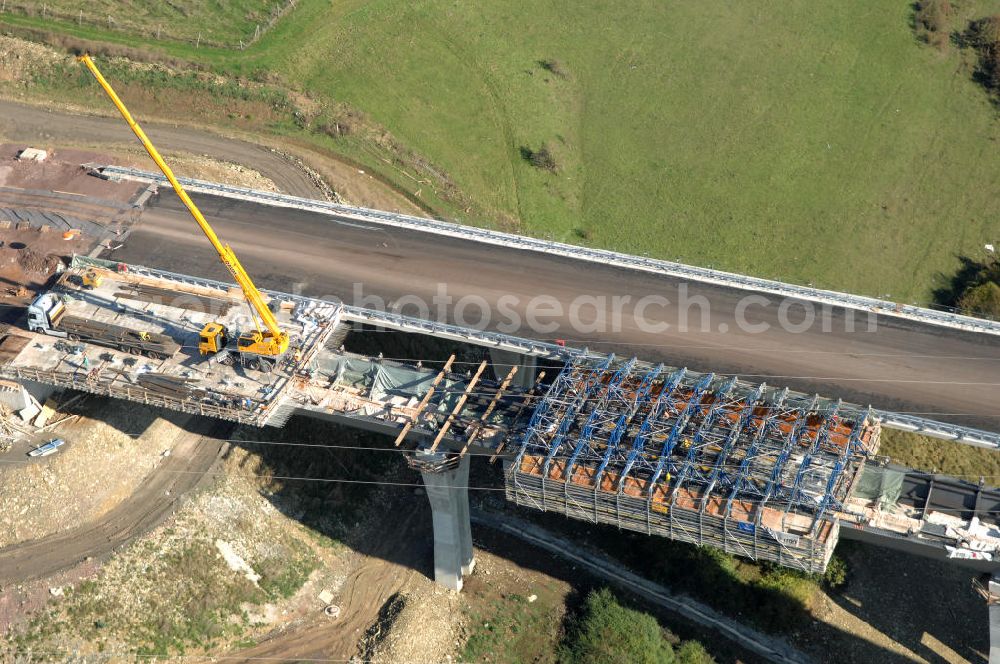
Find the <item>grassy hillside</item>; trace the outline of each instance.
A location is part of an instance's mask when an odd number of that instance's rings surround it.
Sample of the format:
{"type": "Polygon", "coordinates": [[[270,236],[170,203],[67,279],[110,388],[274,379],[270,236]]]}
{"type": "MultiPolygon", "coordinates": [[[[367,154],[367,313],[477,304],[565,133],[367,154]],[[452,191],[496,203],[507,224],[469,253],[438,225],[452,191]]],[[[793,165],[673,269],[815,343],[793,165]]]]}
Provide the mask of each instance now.
{"type": "MultiPolygon", "coordinates": [[[[935,274],[954,270],[956,254],[972,252],[1000,233],[998,186],[1000,125],[987,97],[971,80],[960,53],[921,46],[912,35],[910,2],[767,2],[762,4],[635,2],[626,10],[596,3],[534,2],[483,3],[356,1],[304,4],[261,44],[261,61],[309,91],[348,101],[371,114],[407,143],[449,172],[467,193],[491,211],[520,218],[525,232],[826,286],[926,301],[935,274]],[[556,175],[533,168],[521,157],[521,147],[535,148],[550,143],[560,167],[556,175]],[[560,62],[562,77],[538,65],[547,58],[560,62]]],[[[999,4],[963,2],[963,13],[981,15],[999,4]]]]}
{"type": "Polygon", "coordinates": [[[202,0],[171,0],[167,2],[148,0],[91,0],[85,4],[71,0],[6,0],[1,9],[15,20],[37,21],[81,29],[97,28],[109,33],[118,33],[123,37],[189,41],[198,43],[237,46],[241,39],[247,41],[253,37],[259,24],[265,30],[271,19],[281,13],[288,4],[288,0],[233,0],[206,2],[202,0]]]}
{"type": "MultiPolygon", "coordinates": [[[[304,0],[247,52],[195,49],[188,44],[158,43],[164,54],[196,59],[223,72],[267,77],[324,103],[345,102],[388,131],[424,168],[464,194],[442,210],[471,223],[487,223],[546,237],[909,301],[928,302],[934,286],[958,267],[957,255],[972,254],[1000,236],[999,118],[987,95],[971,80],[971,54],[921,44],[911,30],[912,9],[910,1],[817,3],[802,0],[744,3],[638,0],[625,6],[550,0],[466,3],[437,0],[304,0]],[[522,154],[548,145],[558,166],[555,173],[531,166],[522,154]]],[[[436,206],[425,182],[396,174],[399,161],[380,162],[356,136],[332,137],[311,127],[301,133],[308,140],[369,163],[436,206]]],[[[1000,0],[967,0],[954,20],[958,28],[969,18],[1000,11],[1000,0]]],[[[94,31],[63,25],[62,30],[92,37],[94,31]]],[[[274,124],[277,132],[298,132],[288,121],[274,124]]]]}

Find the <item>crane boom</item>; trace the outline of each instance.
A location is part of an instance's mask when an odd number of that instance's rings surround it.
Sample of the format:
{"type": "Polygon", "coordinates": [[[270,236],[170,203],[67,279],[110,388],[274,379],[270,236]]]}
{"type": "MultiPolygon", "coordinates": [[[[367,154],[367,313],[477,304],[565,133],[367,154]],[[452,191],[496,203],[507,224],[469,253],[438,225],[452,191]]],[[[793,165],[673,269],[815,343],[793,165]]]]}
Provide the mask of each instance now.
{"type": "Polygon", "coordinates": [[[229,245],[222,243],[210,225],[173,173],[127,108],[101,73],[89,55],[82,55],[77,59],[85,64],[175,191],[189,212],[217,252],[220,259],[240,287],[251,308],[258,331],[258,341],[253,352],[263,355],[280,355],[287,351],[289,340],[287,333],[281,330],[276,319],[261,294],[229,245]]]}

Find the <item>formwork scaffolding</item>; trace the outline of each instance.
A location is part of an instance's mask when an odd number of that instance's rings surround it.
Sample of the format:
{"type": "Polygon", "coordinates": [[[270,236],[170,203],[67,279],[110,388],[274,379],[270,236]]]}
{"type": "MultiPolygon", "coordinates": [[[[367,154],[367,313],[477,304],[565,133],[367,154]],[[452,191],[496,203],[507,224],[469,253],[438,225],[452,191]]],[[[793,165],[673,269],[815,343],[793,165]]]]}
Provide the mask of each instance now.
{"type": "Polygon", "coordinates": [[[702,545],[811,572],[824,571],[839,535],[837,513],[851,493],[866,459],[878,450],[880,427],[869,411],[841,403],[724,377],[610,357],[599,360],[578,358],[564,367],[535,409],[520,438],[520,449],[506,464],[506,496],[517,504],[564,513],[568,516],[702,545]]]}

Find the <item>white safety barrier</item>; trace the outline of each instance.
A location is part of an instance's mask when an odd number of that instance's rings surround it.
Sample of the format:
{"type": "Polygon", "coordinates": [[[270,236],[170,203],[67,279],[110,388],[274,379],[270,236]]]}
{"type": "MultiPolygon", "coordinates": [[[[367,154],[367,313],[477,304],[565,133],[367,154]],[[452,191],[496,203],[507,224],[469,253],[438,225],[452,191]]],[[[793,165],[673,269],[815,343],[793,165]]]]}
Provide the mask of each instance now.
{"type": "MultiPolygon", "coordinates": [[[[868,312],[971,332],[1000,335],[1000,322],[846,293],[808,287],[667,261],[572,245],[436,220],[274,193],[186,178],[178,178],[189,191],[244,200],[257,203],[328,214],[363,222],[386,225],[491,244],[611,265],[727,287],[787,297],[868,312]]],[[[104,166],[97,169],[107,176],[153,183],[166,183],[162,175],[140,170],[114,166],[104,166]]]]}

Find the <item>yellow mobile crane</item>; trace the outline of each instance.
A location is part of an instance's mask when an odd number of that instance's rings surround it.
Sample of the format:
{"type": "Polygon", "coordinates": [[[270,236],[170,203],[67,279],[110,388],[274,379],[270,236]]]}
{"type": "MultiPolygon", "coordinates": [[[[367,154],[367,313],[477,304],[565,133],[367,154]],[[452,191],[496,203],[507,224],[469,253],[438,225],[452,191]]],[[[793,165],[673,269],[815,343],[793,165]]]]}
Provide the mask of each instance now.
{"type": "MultiPolygon", "coordinates": [[[[269,371],[287,351],[289,346],[289,335],[279,328],[278,322],[257,288],[229,246],[223,244],[146,135],[101,73],[89,55],[84,55],[77,58],[88,68],[168,181],[217,252],[220,258],[240,287],[249,304],[256,329],[244,332],[237,338],[237,348],[241,361],[248,367],[259,370],[269,371]]],[[[199,351],[203,355],[227,352],[228,332],[225,326],[217,322],[209,322],[200,332],[199,351]]]]}

